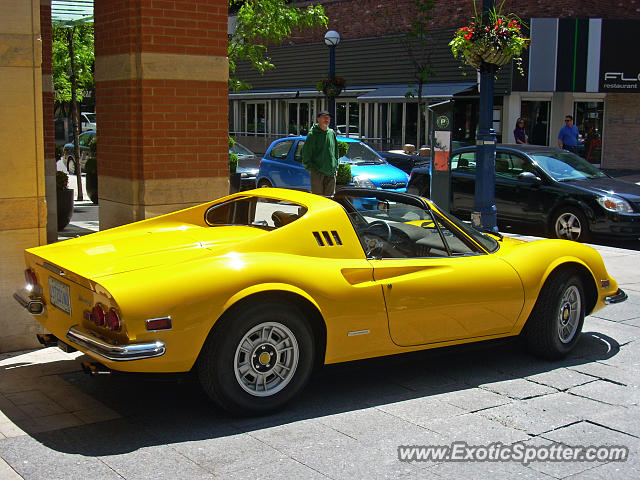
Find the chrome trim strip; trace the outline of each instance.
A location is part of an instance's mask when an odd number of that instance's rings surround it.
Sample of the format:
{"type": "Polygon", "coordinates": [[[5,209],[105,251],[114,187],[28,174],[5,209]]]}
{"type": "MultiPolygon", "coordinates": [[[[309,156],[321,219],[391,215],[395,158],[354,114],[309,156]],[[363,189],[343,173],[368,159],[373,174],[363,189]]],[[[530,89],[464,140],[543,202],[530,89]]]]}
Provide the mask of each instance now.
{"type": "Polygon", "coordinates": [[[151,343],[146,343],[123,345],[117,345],[99,338],[91,332],[81,330],[78,324],[70,327],[66,335],[68,340],[99,356],[112,361],[125,361],[145,359],[161,356],[166,352],[165,343],[158,341],[151,343]]]}
{"type": "Polygon", "coordinates": [[[57,267],[53,265],[46,262],[44,262],[43,265],[44,268],[60,276],[65,276],[65,272],[57,267]]]}
{"type": "Polygon", "coordinates": [[[25,288],[23,288],[14,292],[13,297],[16,301],[32,315],[42,315],[45,311],[45,304],[43,299],[25,288]]]}
{"type": "Polygon", "coordinates": [[[605,305],[620,303],[628,299],[627,295],[622,289],[618,289],[617,293],[614,295],[605,297],[605,305]]]}
{"type": "Polygon", "coordinates": [[[348,336],[353,336],[369,334],[370,332],[369,328],[364,330],[354,331],[350,331],[348,332],[348,336]]]}

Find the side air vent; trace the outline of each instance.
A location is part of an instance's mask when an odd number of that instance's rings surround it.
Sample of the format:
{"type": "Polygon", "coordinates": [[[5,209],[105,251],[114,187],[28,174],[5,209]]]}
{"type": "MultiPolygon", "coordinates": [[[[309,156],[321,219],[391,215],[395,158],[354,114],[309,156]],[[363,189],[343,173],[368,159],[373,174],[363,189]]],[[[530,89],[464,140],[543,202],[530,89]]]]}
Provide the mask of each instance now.
{"type": "Polygon", "coordinates": [[[319,232],[312,232],[316,241],[319,246],[338,246],[342,245],[341,239],[337,231],[323,231],[319,232]]]}

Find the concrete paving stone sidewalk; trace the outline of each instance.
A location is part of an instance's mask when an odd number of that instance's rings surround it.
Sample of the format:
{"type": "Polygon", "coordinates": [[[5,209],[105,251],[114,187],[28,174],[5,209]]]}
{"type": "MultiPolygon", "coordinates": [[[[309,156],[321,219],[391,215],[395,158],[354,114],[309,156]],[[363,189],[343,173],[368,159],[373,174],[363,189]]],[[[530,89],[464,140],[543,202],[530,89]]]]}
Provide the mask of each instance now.
{"type": "MultiPolygon", "coordinates": [[[[517,341],[476,345],[328,366],[315,375],[302,395],[284,410],[265,417],[235,418],[213,407],[190,377],[162,379],[131,375],[92,378],[81,372],[79,362],[87,358],[78,353],[70,354],[51,348],[0,355],[0,480],[99,479],[349,479],[516,478],[527,479],[640,479],[640,251],[594,244],[603,257],[608,269],[629,296],[628,302],[607,307],[586,319],[580,343],[567,359],[551,362],[537,360],[528,355],[517,341]],[[631,452],[626,462],[492,462],[398,461],[398,445],[449,445],[454,441],[474,445],[549,445],[558,442],[568,445],[624,445],[631,452]]],[[[80,223],[79,228],[94,228],[90,223],[80,223]]],[[[71,223],[96,221],[76,218],[71,223]]],[[[99,208],[82,204],[76,208],[99,208]]]]}

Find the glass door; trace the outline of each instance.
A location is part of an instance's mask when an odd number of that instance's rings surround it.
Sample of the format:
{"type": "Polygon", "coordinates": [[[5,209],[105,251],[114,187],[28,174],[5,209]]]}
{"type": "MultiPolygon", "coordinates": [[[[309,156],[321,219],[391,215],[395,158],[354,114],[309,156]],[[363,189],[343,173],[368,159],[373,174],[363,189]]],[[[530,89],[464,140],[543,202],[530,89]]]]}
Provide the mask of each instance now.
{"type": "MultiPolygon", "coordinates": [[[[529,144],[549,146],[550,105],[550,101],[524,100],[521,103],[521,110],[520,117],[525,121],[525,129],[529,144]]],[[[515,129],[515,124],[510,128],[515,129]]]]}
{"type": "Polygon", "coordinates": [[[575,124],[578,128],[583,140],[579,150],[579,154],[592,164],[600,166],[602,153],[602,133],[603,125],[604,105],[604,101],[589,101],[585,102],[574,102],[574,114],[575,124]]]}

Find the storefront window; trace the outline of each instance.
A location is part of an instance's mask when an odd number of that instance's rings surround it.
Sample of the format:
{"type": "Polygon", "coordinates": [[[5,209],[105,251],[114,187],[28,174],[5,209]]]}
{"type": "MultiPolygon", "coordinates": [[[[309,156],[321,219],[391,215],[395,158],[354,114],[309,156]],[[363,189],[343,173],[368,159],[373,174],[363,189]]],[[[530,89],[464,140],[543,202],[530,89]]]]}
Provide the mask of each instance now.
{"type": "Polygon", "coordinates": [[[584,140],[583,147],[580,148],[579,153],[588,161],[593,164],[600,165],[602,153],[602,132],[604,109],[604,101],[592,101],[588,102],[574,102],[574,116],[575,124],[578,128],[584,140]]]}

